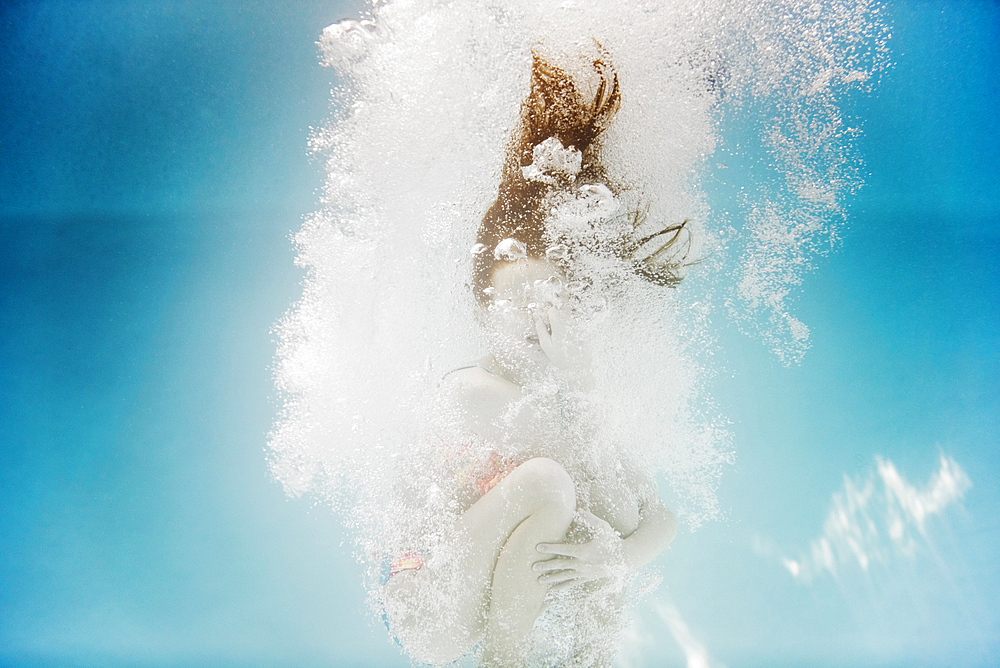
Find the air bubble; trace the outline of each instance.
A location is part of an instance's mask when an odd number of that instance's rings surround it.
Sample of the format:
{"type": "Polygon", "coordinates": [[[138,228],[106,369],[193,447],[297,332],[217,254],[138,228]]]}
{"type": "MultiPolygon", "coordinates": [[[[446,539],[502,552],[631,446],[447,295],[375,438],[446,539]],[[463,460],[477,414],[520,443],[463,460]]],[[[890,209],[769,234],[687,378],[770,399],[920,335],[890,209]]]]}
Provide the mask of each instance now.
{"type": "Polygon", "coordinates": [[[500,242],[496,247],[494,251],[494,259],[512,262],[525,259],[527,256],[527,248],[525,244],[517,239],[507,238],[500,242]]]}
{"type": "Polygon", "coordinates": [[[551,261],[564,261],[569,259],[569,248],[564,244],[556,244],[548,247],[546,250],[546,258],[551,261]]]}

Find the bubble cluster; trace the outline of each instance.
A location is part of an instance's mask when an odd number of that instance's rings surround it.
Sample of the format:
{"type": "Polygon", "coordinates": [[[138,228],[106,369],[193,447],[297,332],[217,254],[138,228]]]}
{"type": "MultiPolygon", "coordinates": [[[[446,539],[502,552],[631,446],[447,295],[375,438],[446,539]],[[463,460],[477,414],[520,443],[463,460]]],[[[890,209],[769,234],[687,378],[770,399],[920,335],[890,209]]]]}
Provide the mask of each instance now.
{"type": "Polygon", "coordinates": [[[582,153],[572,147],[566,148],[557,137],[550,137],[533,147],[533,161],[530,165],[522,167],[522,172],[526,180],[540,182],[553,185],[561,180],[573,178],[579,173],[582,167],[582,153]]]}
{"type": "MultiPolygon", "coordinates": [[[[481,356],[486,346],[471,277],[474,258],[486,253],[513,262],[525,254],[515,238],[491,248],[476,243],[477,225],[497,195],[501,171],[527,93],[533,52],[575,53],[597,40],[619,74],[621,108],[598,140],[606,175],[577,186],[557,188],[552,197],[547,260],[571,269],[558,289],[574,301],[590,345],[596,387],[578,438],[668,483],[674,508],[692,528],[720,513],[715,489],[724,465],[733,459],[727,433],[704,393],[716,324],[730,317],[792,362],[808,347],[808,329],[788,308],[815,255],[831,244],[842,218],[842,201],[858,184],[849,128],[837,104],[843,90],[869,87],[885,64],[885,29],[877,2],[782,0],[764,3],[716,1],[478,0],[453,4],[424,0],[377,2],[365,19],[343,21],[324,30],[319,42],[323,64],[335,68],[341,84],[334,90],[334,118],[310,137],[310,148],[326,159],[327,178],[320,206],[295,236],[299,264],[308,269],[301,299],[279,324],[276,381],[285,403],[268,445],[271,470],[290,495],[309,494],[338,508],[355,531],[374,588],[384,556],[410,549],[432,555],[456,510],[453,471],[466,465],[443,461],[440,449],[457,419],[439,399],[441,377],[481,356]],[[626,260],[605,250],[619,243],[637,258],[658,248],[687,269],[679,288],[643,279],[626,260]],[[721,207],[711,206],[721,183],[732,195],[721,207]]],[[[554,138],[536,145],[525,179],[567,185],[581,172],[582,153],[554,138]]],[[[552,387],[538,386],[531,400],[556,406],[552,387]]],[[[472,446],[463,454],[472,464],[490,454],[472,446]]]]}

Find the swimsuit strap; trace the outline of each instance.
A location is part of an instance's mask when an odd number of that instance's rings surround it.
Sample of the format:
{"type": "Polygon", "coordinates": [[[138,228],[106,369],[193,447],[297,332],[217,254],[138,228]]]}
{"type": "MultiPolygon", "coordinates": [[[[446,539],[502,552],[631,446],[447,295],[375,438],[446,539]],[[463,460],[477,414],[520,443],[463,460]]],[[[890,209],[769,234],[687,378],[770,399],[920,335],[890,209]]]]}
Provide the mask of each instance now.
{"type": "Polygon", "coordinates": [[[442,380],[452,373],[463,370],[468,369],[476,368],[477,367],[482,369],[487,372],[491,375],[495,375],[495,373],[489,369],[482,365],[477,363],[478,364],[469,365],[456,368],[449,371],[442,376],[442,380]]]}

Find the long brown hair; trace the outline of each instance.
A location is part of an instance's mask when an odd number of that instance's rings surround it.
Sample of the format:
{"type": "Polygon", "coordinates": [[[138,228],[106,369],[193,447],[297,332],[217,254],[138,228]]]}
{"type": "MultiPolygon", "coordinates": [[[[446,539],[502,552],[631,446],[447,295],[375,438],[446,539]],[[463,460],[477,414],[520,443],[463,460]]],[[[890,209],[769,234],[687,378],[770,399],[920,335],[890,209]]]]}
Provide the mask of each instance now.
{"type": "MultiPolygon", "coordinates": [[[[525,245],[527,258],[545,258],[549,241],[546,236],[544,197],[556,186],[525,177],[521,168],[532,164],[534,147],[553,136],[565,147],[572,147],[582,153],[582,168],[576,180],[591,183],[607,181],[596,140],[611,121],[618,109],[621,101],[618,77],[605,50],[598,44],[598,52],[590,63],[599,80],[593,100],[585,100],[574,80],[566,71],[533,53],[530,92],[522,106],[519,130],[508,148],[497,198],[482,219],[477,236],[480,252],[474,257],[473,284],[476,299],[481,303],[487,303],[485,289],[490,286],[494,268],[505,261],[494,256],[494,249],[503,239],[513,238],[525,245]]],[[[688,241],[686,221],[665,227],[655,233],[642,235],[640,231],[648,222],[648,209],[629,212],[632,231],[607,250],[630,262],[638,275],[660,285],[674,285],[681,280],[678,271],[685,264],[688,241]]]]}

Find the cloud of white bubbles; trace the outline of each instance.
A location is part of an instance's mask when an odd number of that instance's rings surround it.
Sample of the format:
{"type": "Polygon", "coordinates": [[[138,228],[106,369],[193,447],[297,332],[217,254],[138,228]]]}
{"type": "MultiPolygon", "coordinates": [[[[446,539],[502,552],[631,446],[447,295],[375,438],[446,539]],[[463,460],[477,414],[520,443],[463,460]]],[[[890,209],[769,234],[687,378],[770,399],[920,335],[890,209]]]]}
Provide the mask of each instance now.
{"type": "Polygon", "coordinates": [[[725,311],[758,329],[785,359],[800,357],[809,331],[788,312],[786,300],[809,266],[811,254],[831,240],[845,194],[855,186],[849,138],[837,107],[838,94],[869,81],[883,66],[885,31],[876,2],[703,2],[474,1],[459,3],[410,0],[375,4],[368,20],[342,22],[326,29],[320,41],[324,63],[336,69],[343,83],[334,90],[335,117],[312,136],[312,150],[327,156],[328,175],[322,206],[297,233],[298,263],[309,269],[301,300],[278,326],[277,384],[286,405],[271,437],[271,468],[290,494],[327,493],[343,476],[392,459],[396,447],[417,435],[424,401],[445,371],[467,362],[481,351],[468,282],[476,224],[495,196],[504,152],[526,93],[532,47],[596,39],[609,51],[622,85],[622,108],[604,137],[604,162],[659,221],[691,220],[692,256],[701,260],[678,290],[641,287],[617,301],[616,321],[605,344],[619,353],[605,380],[620,396],[612,416],[651,466],[668,474],[691,504],[689,515],[696,521],[715,513],[712,486],[724,456],[725,431],[694,409],[712,339],[711,315],[725,311]],[[757,130],[772,162],[758,193],[746,192],[744,210],[726,217],[707,208],[704,183],[724,126],[735,118],[757,130]]]}
{"type": "MultiPolygon", "coordinates": [[[[719,514],[715,491],[721,470],[733,458],[724,424],[704,394],[717,322],[731,317],[763,339],[785,361],[799,360],[808,345],[808,328],[789,312],[789,299],[814,257],[834,238],[843,200],[858,184],[850,144],[853,132],[841,118],[837,99],[849,88],[865,89],[884,66],[886,30],[877,1],[598,0],[391,0],[373,4],[367,17],[343,21],[324,30],[319,43],[324,64],[335,69],[341,82],[333,92],[333,119],[312,134],[311,149],[326,158],[327,178],[320,207],[296,234],[297,262],[308,270],[301,299],[279,324],[276,383],[285,404],[268,443],[270,468],[290,495],[308,495],[337,507],[357,533],[362,554],[374,564],[394,548],[402,525],[419,521],[409,509],[393,506],[392,486],[419,476],[410,456],[432,437],[437,387],[444,373],[469,363],[485,352],[470,285],[477,226],[497,194],[501,168],[528,89],[533,48],[570,50],[596,40],[608,53],[621,85],[621,108],[601,138],[603,164],[623,188],[609,212],[635,207],[663,226],[689,221],[691,266],[679,288],[658,286],[632,277],[597,299],[603,306],[589,323],[598,392],[604,398],[602,426],[614,448],[652,476],[665,477],[677,500],[677,512],[692,528],[719,514]],[[765,159],[729,215],[710,209],[707,188],[720,146],[733,155],[743,149],[726,137],[730,128],[755,140],[765,159]]],[[[426,532],[441,530],[429,517],[426,532]]]]}
{"type": "Polygon", "coordinates": [[[926,521],[962,499],[972,484],[965,472],[953,459],[941,454],[938,469],[922,489],[910,484],[899,472],[891,461],[877,459],[877,478],[853,479],[845,476],[843,489],[832,496],[831,508],[823,525],[822,535],[810,542],[809,550],[797,559],[781,556],[781,563],[795,579],[807,583],[823,575],[838,577],[843,570],[855,567],[866,573],[877,563],[886,568],[897,554],[913,558],[919,543],[927,540],[926,521]]]}

